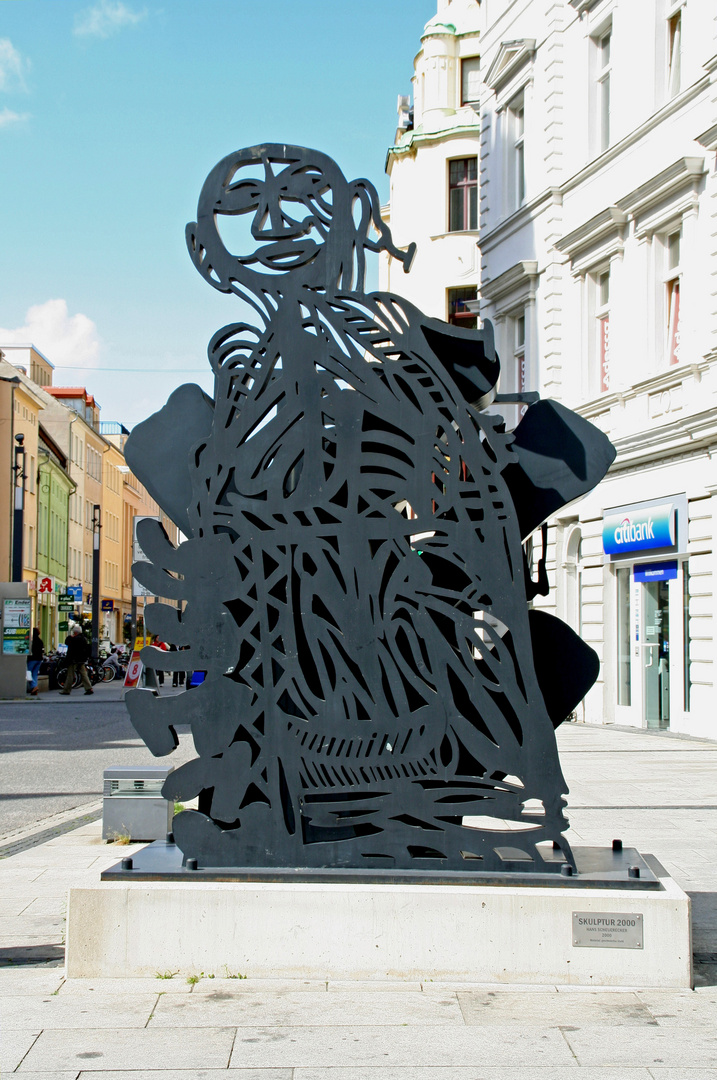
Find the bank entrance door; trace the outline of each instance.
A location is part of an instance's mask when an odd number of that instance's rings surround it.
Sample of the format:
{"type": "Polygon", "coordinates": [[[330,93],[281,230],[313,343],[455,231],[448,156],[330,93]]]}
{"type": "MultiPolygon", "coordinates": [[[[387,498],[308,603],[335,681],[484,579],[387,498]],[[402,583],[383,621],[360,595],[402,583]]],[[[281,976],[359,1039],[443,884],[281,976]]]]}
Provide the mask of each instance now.
{"type": "Polygon", "coordinates": [[[670,728],[670,660],[669,637],[669,581],[649,581],[642,584],[642,604],[643,620],[642,651],[643,703],[645,724],[648,728],[663,729],[670,728]]]}

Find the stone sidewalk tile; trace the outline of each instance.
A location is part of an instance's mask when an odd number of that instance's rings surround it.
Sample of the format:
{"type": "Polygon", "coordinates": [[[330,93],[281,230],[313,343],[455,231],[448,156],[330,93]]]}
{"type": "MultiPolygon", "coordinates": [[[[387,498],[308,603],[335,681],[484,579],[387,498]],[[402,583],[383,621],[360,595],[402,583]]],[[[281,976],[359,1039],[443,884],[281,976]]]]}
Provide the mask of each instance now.
{"type": "Polygon", "coordinates": [[[66,913],[67,905],[67,897],[60,897],[45,896],[43,897],[35,897],[27,908],[23,911],[22,915],[54,916],[56,915],[64,917],[66,913]]]}
{"type": "MultiPolygon", "coordinates": [[[[23,1073],[23,1080],[76,1080],[80,1074],[76,1068],[72,1070],[59,1072],[55,1071],[36,1073],[23,1073]]],[[[91,1076],[93,1080],[100,1074],[92,1073],[94,1074],[84,1073],[86,1079],[91,1076]]]]}
{"type": "Polygon", "coordinates": [[[0,939],[20,929],[24,932],[41,931],[48,927],[64,927],[64,918],[61,912],[50,915],[37,915],[30,913],[27,908],[21,915],[0,917],[0,939]]]}
{"type": "Polygon", "coordinates": [[[521,994],[555,994],[558,988],[552,984],[480,983],[464,981],[462,982],[425,980],[422,984],[422,988],[425,993],[450,991],[458,993],[473,992],[494,992],[498,994],[508,993],[521,994]]]}
{"type": "Polygon", "coordinates": [[[717,1068],[717,1027],[711,1026],[706,1030],[702,1027],[677,1028],[664,1026],[644,1027],[635,1026],[624,1028],[595,1026],[573,1030],[564,1030],[563,1034],[579,1065],[595,1067],[642,1066],[651,1069],[655,1066],[661,1066],[684,1069],[687,1062],[693,1069],[717,1068]]]}
{"type": "Polygon", "coordinates": [[[419,981],[385,980],[334,980],[328,979],[326,986],[327,992],[349,992],[398,991],[420,992],[424,985],[419,981]]]}
{"type": "Polygon", "coordinates": [[[187,997],[168,995],[158,1000],[149,1028],[246,1027],[256,1028],[345,1027],[348,1022],[354,1027],[443,1026],[452,1025],[464,1027],[464,1020],[455,994],[394,993],[375,990],[361,993],[328,994],[324,992],[295,994],[259,992],[252,995],[223,992],[187,997]]]}
{"type": "Polygon", "coordinates": [[[39,1029],[34,1032],[20,1031],[3,1031],[0,1040],[0,1075],[4,1076],[16,1070],[40,1035],[39,1029]]]}
{"type": "Polygon", "coordinates": [[[119,998],[115,995],[71,996],[49,995],[41,996],[5,996],[0,1003],[0,1023],[4,1031],[34,1031],[52,1029],[81,1029],[85,1027],[109,1029],[144,1028],[147,1024],[158,1001],[158,993],[119,998]]]}
{"type": "MultiPolygon", "coordinates": [[[[127,1071],[80,1071],[79,1080],[227,1080],[227,1071],[223,1069],[192,1069],[190,1070],[163,1070],[159,1072],[155,1070],[127,1071]]],[[[295,1073],[293,1067],[281,1068],[234,1070],[230,1073],[231,1080],[293,1080],[295,1073]]],[[[56,1074],[23,1074],[23,1080],[52,1080],[56,1074]]],[[[77,1073],[62,1074],[64,1080],[64,1076],[75,1078],[77,1073]]]]}
{"type": "MultiPolygon", "coordinates": [[[[293,1073],[293,1080],[652,1080],[651,1072],[644,1068],[615,1070],[611,1069],[576,1069],[574,1061],[572,1065],[555,1067],[529,1066],[517,1068],[486,1068],[480,1065],[448,1067],[414,1067],[322,1068],[296,1068],[293,1073]]],[[[693,1076],[689,1080],[702,1080],[702,1077],[693,1076]]],[[[93,1074],[97,1079],[102,1074],[93,1074]]]]}
{"type": "Polygon", "coordinates": [[[34,895],[27,895],[25,896],[0,896],[0,920],[7,918],[16,917],[32,905],[35,901],[34,895]]]}
{"type": "Polygon", "coordinates": [[[419,1028],[409,1027],[391,1028],[350,1026],[327,1029],[319,1027],[308,1028],[273,1027],[241,1028],[237,1032],[229,1068],[292,1066],[296,1068],[352,1066],[356,1068],[390,1066],[416,1069],[427,1066],[456,1066],[479,1062],[486,1067],[530,1066],[547,1065],[575,1068],[575,1059],[562,1034],[556,1031],[511,1031],[508,1038],[499,1039],[485,1029],[453,1026],[441,1027],[425,1025],[419,1028]]]}
{"type": "Polygon", "coordinates": [[[678,1027],[682,1028],[692,1025],[704,1026],[704,1031],[717,1030],[717,988],[712,987],[699,994],[688,991],[667,994],[649,991],[638,991],[637,996],[645,1008],[649,1010],[661,1027],[678,1027]]]}
{"type": "Polygon", "coordinates": [[[172,993],[191,994],[193,987],[178,977],[167,979],[132,977],[133,978],[64,979],[59,989],[59,997],[76,996],[124,996],[137,994],[144,995],[154,995],[172,993]]]}
{"type": "MultiPolygon", "coordinates": [[[[99,1070],[132,1070],[136,1071],[198,1069],[226,1069],[231,1053],[235,1035],[234,1029],[197,1029],[184,1031],[139,1029],[117,1031],[86,1028],[82,1030],[54,1031],[44,1030],[22,1061],[18,1073],[75,1070],[88,1070],[94,1077],[99,1070]]],[[[156,1080],[161,1080],[161,1072],[156,1080]]]]}
{"type": "MultiPolygon", "coordinates": [[[[289,993],[310,992],[314,993],[327,991],[327,984],[325,980],[264,979],[252,978],[224,978],[217,977],[213,979],[203,978],[193,986],[192,991],[193,995],[208,994],[213,994],[221,991],[229,993],[249,993],[266,992],[289,993]]],[[[182,977],[182,981],[186,983],[186,978],[182,977]]]]}
{"type": "Polygon", "coordinates": [[[1,966],[0,971],[0,1009],[2,1000],[6,996],[18,996],[31,995],[46,996],[59,990],[64,981],[64,971],[61,966],[43,969],[8,966],[1,966]]]}
{"type": "Polygon", "coordinates": [[[657,1022],[648,1007],[634,994],[618,994],[594,991],[588,995],[549,994],[526,996],[518,994],[497,994],[490,991],[479,993],[458,993],[458,999],[466,1025],[498,1027],[513,1026],[524,1028],[537,1025],[543,1028],[565,1027],[574,1025],[654,1026],[657,1022]]]}
{"type": "MultiPolygon", "coordinates": [[[[696,1069],[685,1066],[681,1068],[665,1068],[652,1066],[650,1070],[651,1080],[717,1080],[717,1068],[713,1069],[704,1069],[700,1067],[696,1069]]],[[[583,1078],[578,1074],[581,1080],[583,1078]]]]}

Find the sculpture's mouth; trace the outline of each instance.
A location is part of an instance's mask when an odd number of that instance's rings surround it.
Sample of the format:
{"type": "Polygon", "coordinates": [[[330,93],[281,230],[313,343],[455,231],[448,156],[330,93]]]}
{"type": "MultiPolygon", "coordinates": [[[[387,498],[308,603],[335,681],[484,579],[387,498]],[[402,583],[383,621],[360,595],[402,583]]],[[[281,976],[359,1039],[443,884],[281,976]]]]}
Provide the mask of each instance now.
{"type": "Polygon", "coordinates": [[[310,263],[320,251],[321,245],[306,237],[299,240],[281,241],[261,246],[251,257],[239,260],[247,264],[253,264],[256,269],[256,262],[270,271],[279,272],[288,271],[310,263]]]}

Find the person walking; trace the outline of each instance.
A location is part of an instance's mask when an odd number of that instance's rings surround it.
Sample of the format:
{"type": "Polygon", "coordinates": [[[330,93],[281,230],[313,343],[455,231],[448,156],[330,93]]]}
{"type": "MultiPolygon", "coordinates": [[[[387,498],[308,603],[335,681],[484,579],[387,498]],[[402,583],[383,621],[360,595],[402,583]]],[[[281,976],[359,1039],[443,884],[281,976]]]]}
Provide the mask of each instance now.
{"type": "Polygon", "coordinates": [[[90,654],[90,647],[79,625],[76,624],[66,639],[68,665],[64,688],[59,692],[64,695],[69,695],[73,685],[75,670],[79,671],[86,695],[94,693],[86,668],[86,662],[90,654]]]}
{"type": "Polygon", "coordinates": [[[33,631],[30,651],[27,662],[27,669],[31,677],[28,690],[31,695],[37,696],[38,692],[38,677],[41,664],[44,654],[44,644],[40,636],[39,628],[35,627],[33,631]]]}

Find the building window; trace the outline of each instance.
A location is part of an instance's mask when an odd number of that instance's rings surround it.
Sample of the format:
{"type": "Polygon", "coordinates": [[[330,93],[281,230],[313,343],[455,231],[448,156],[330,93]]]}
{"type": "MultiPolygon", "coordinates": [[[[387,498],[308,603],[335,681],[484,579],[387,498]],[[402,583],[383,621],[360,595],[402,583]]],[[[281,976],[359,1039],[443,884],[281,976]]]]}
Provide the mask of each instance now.
{"type": "Polygon", "coordinates": [[[630,618],[630,586],[631,572],[630,568],[621,568],[616,571],[617,583],[617,705],[631,706],[631,649],[630,618]]]}
{"type": "Polygon", "coordinates": [[[679,364],[681,357],[680,296],[681,271],[680,267],[681,251],[681,232],[678,230],[668,235],[665,240],[665,259],[666,263],[665,292],[666,334],[667,332],[666,349],[669,365],[679,364]]]}
{"type": "Polygon", "coordinates": [[[467,57],[461,60],[461,105],[479,102],[480,79],[480,59],[477,55],[473,57],[467,57]]]}
{"type": "Polygon", "coordinates": [[[595,329],[597,337],[596,355],[598,362],[599,377],[598,381],[600,394],[610,390],[610,328],[609,323],[610,277],[609,268],[597,274],[595,284],[595,329]]]}
{"type": "Polygon", "coordinates": [[[448,322],[454,325],[459,325],[471,329],[475,329],[477,325],[477,314],[467,305],[477,301],[477,286],[462,288],[447,289],[448,309],[448,322]]]}
{"type": "Polygon", "coordinates": [[[598,152],[604,151],[610,144],[610,84],[611,28],[609,28],[598,37],[593,39],[595,54],[595,100],[596,142],[598,152]]]}
{"type": "Polygon", "coordinates": [[[518,208],[525,202],[525,155],[524,140],[525,124],[523,95],[522,94],[508,106],[508,116],[510,127],[510,140],[509,145],[511,158],[510,171],[514,208],[518,208]]]}
{"type": "Polygon", "coordinates": [[[458,159],[449,162],[449,231],[477,230],[477,157],[472,158],[458,159]]]}
{"type": "Polygon", "coordinates": [[[668,90],[668,97],[672,98],[679,93],[681,86],[681,44],[682,28],[681,24],[682,16],[681,8],[668,17],[668,32],[667,36],[668,52],[667,84],[668,90]]]}
{"type": "Polygon", "coordinates": [[[526,320],[524,310],[513,318],[514,353],[515,371],[515,385],[518,393],[523,393],[527,389],[526,382],[526,320]]]}

